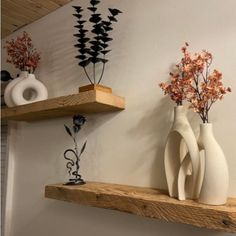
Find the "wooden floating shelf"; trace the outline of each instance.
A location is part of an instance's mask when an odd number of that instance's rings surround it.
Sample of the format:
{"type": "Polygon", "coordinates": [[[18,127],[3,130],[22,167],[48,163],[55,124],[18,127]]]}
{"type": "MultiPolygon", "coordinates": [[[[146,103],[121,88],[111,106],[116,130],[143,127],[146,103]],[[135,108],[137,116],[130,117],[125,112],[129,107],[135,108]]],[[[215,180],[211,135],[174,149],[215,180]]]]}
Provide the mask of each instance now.
{"type": "Polygon", "coordinates": [[[192,200],[179,201],[179,200],[169,197],[165,191],[152,188],[148,188],[111,184],[90,182],[86,184],[78,186],[70,186],[61,184],[47,185],[45,188],[45,197],[48,198],[102,208],[111,209],[129,213],[137,215],[159,219],[167,221],[188,224],[205,228],[230,232],[236,232],[236,198],[229,198],[227,204],[222,206],[215,206],[200,204],[192,200]]]}
{"type": "Polygon", "coordinates": [[[125,100],[123,97],[117,96],[111,93],[107,93],[99,90],[92,90],[76,94],[50,99],[10,108],[3,108],[1,114],[2,120],[27,121],[33,121],[53,118],[67,116],[71,116],[77,114],[83,114],[105,112],[124,110],[125,106],[125,100]]]}

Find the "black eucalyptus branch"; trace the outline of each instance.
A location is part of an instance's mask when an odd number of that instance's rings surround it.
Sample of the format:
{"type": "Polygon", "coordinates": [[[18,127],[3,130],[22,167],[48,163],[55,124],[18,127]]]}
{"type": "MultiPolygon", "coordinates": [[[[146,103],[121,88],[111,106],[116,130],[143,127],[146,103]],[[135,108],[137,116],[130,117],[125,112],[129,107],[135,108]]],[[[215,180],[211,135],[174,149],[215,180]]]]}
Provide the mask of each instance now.
{"type": "Polygon", "coordinates": [[[80,158],[86,147],[87,141],[85,141],[81,149],[79,150],[77,142],[77,135],[86,121],[85,117],[81,116],[82,115],[78,115],[73,117],[73,126],[71,130],[67,125],[64,125],[65,129],[68,134],[72,139],[74,144],[74,149],[67,149],[64,153],[64,157],[67,161],[66,166],[68,170],[68,174],[74,176],[68,180],[70,181],[65,184],[69,185],[77,185],[86,184],[79,173],[80,166],[79,164],[80,158]],[[68,157],[68,154],[72,154],[72,157],[68,157]]]}
{"type": "Polygon", "coordinates": [[[113,39],[108,34],[114,29],[111,27],[113,23],[117,22],[116,16],[122,12],[117,9],[108,8],[110,13],[107,18],[109,20],[103,20],[101,14],[97,13],[97,5],[101,2],[98,0],[91,0],[90,3],[91,6],[87,9],[92,12],[89,20],[92,24],[92,30],[89,31],[94,35],[90,38],[86,36],[88,31],[84,29],[85,20],[82,20],[82,15],[81,13],[83,10],[81,6],[72,6],[76,9],[76,14],[72,14],[78,19],[78,25],[74,26],[78,29],[79,33],[73,35],[78,38],[78,44],[74,45],[77,49],[78,47],[79,55],[75,57],[78,58],[80,62],[79,63],[80,66],[83,67],[86,75],[91,84],[99,84],[104,74],[105,64],[109,61],[105,56],[112,50],[108,50],[109,44],[113,39]],[[97,83],[96,74],[96,64],[102,63],[102,71],[97,83]],[[92,78],[87,74],[86,68],[91,62],[93,65],[93,74],[92,78]]]}

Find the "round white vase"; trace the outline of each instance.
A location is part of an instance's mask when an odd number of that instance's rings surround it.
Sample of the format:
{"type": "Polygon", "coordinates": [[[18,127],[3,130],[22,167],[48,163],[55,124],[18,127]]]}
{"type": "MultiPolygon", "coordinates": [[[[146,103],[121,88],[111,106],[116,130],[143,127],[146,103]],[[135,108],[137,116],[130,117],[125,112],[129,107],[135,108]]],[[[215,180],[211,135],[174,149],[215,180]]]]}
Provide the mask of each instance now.
{"type": "Polygon", "coordinates": [[[187,198],[194,199],[198,198],[200,190],[201,184],[199,181],[199,176],[200,162],[198,145],[195,136],[186,116],[186,109],[182,106],[178,106],[174,108],[174,121],[171,129],[167,139],[165,150],[164,159],[165,171],[167,182],[169,194],[172,197],[176,197],[180,200],[184,200],[187,198]]]}
{"type": "Polygon", "coordinates": [[[4,98],[5,102],[8,107],[14,107],[16,104],[13,102],[11,94],[12,94],[12,90],[14,86],[28,76],[28,72],[26,71],[21,71],[20,75],[9,83],[6,87],[4,93],[4,98]]]}
{"type": "Polygon", "coordinates": [[[39,101],[44,100],[48,98],[48,93],[47,89],[42,82],[41,82],[36,79],[34,74],[28,74],[28,77],[25,78],[18,83],[13,87],[11,95],[12,99],[13,102],[17,105],[29,104],[30,103],[39,101]],[[27,90],[28,91],[32,92],[32,96],[28,99],[27,100],[24,96],[24,94],[27,90]]]}
{"type": "Polygon", "coordinates": [[[228,167],[226,159],[224,154],[221,148],[215,139],[213,132],[212,123],[200,124],[200,134],[198,144],[199,142],[199,148],[204,151],[205,167],[203,181],[201,190],[199,198],[199,202],[206,204],[213,205],[224,205],[227,201],[229,182],[229,178],[228,167]]]}

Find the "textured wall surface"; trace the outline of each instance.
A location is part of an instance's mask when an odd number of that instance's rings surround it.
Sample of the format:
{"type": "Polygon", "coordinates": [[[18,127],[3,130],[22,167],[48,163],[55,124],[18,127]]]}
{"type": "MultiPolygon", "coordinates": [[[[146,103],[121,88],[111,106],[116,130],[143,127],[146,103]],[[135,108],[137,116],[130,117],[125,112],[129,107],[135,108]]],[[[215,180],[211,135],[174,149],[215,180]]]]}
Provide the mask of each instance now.
{"type": "MultiPolygon", "coordinates": [[[[114,113],[87,116],[88,121],[80,135],[81,144],[87,138],[88,145],[81,162],[81,172],[86,180],[166,188],[163,165],[163,150],[166,137],[171,124],[174,104],[158,89],[158,82],[168,80],[169,69],[181,58],[180,48],[187,40],[192,51],[207,49],[214,54],[214,67],[222,71],[226,85],[231,85],[233,92],[213,107],[210,118],[214,125],[215,136],[225,151],[229,166],[230,176],[230,196],[236,196],[235,146],[236,120],[236,84],[234,76],[236,72],[236,34],[235,21],[236,1],[208,0],[191,1],[187,0],[176,1],[172,0],[103,0],[100,9],[104,15],[108,12],[105,8],[115,6],[123,11],[113,33],[112,51],[109,55],[110,61],[105,72],[103,84],[112,87],[115,93],[126,97],[127,107],[125,111],[114,113]]],[[[10,173],[8,185],[7,236],[27,236],[102,235],[106,236],[115,235],[129,236],[160,235],[220,235],[216,232],[184,225],[168,223],[112,211],[87,207],[51,200],[44,198],[44,188],[46,184],[65,181],[67,176],[63,154],[64,150],[72,146],[72,142],[64,131],[63,124],[70,124],[70,117],[39,122],[11,124],[9,161],[10,173]]],[[[76,51],[73,46],[77,40],[73,37],[75,21],[72,5],[81,4],[85,7],[88,1],[77,1],[77,0],[22,29],[7,38],[12,38],[24,30],[30,33],[36,47],[41,51],[42,61],[35,74],[48,88],[50,98],[77,92],[79,86],[87,84],[82,70],[77,66],[76,51]]],[[[192,123],[194,130],[198,131],[200,121],[196,115],[189,111],[189,117],[192,123]]],[[[10,70],[14,76],[18,72],[10,65],[5,63],[5,51],[3,51],[2,68],[10,70]]]]}

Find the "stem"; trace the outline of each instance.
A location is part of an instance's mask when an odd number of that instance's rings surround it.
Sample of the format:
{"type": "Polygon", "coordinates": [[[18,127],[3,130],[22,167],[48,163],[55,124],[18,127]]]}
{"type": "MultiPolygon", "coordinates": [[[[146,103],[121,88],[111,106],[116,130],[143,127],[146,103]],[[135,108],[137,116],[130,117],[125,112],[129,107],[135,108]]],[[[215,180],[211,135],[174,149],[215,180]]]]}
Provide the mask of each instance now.
{"type": "Polygon", "coordinates": [[[93,84],[84,66],[83,68],[87,77],[91,84],[93,84]]]}
{"type": "Polygon", "coordinates": [[[76,163],[76,173],[75,178],[77,179],[79,175],[79,162],[80,160],[78,152],[78,145],[76,141],[76,135],[77,137],[76,132],[73,137],[74,144],[75,146],[76,160],[75,165],[76,163]]]}
{"type": "Polygon", "coordinates": [[[99,84],[103,76],[105,68],[105,63],[103,63],[103,66],[101,75],[99,79],[98,84],[99,84]]]}

